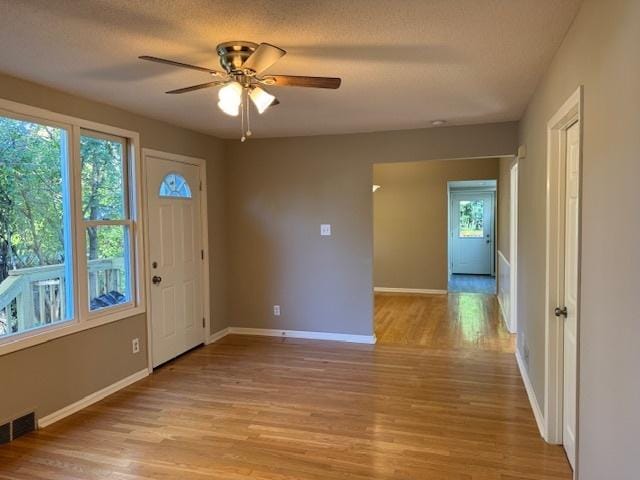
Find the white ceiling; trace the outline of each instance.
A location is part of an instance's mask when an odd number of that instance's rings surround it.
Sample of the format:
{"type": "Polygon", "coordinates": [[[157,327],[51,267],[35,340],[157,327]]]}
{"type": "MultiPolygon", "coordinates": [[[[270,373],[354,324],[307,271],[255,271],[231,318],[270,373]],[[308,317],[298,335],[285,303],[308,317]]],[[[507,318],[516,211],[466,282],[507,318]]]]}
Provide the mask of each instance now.
{"type": "Polygon", "coordinates": [[[0,0],[0,71],[169,122],[222,137],[239,137],[239,119],[224,116],[216,107],[216,88],[175,96],[165,95],[163,91],[208,81],[208,74],[137,61],[137,55],[153,55],[218,68],[215,46],[223,41],[242,40],[273,43],[289,51],[268,73],[343,77],[340,90],[271,87],[282,103],[253,121],[255,136],[288,136],[404,129],[428,127],[433,119],[446,119],[451,124],[479,123],[519,119],[536,85],[560,43],[579,6],[580,0],[270,0],[259,1],[163,0],[132,1],[128,0],[0,0]]]}

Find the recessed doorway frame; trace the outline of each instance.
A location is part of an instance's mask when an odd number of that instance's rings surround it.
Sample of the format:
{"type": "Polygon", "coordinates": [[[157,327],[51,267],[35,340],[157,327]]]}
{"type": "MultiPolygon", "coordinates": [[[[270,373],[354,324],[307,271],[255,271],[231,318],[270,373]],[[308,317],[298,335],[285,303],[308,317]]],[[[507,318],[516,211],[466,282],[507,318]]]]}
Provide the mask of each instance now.
{"type": "MultiPolygon", "coordinates": [[[[554,310],[563,298],[564,266],[564,234],[565,230],[564,213],[564,190],[566,162],[566,132],[568,128],[578,122],[580,130],[580,145],[583,145],[583,87],[580,85],[547,123],[547,166],[546,211],[546,278],[545,301],[545,384],[544,407],[544,429],[543,436],[548,443],[561,444],[563,440],[563,382],[564,378],[563,339],[564,322],[554,315],[554,310]]],[[[576,375],[576,460],[579,452],[579,405],[580,308],[581,234],[578,238],[578,307],[576,375]]],[[[582,185],[580,181],[578,197],[579,199],[578,232],[581,228],[582,185]]],[[[578,163],[582,164],[582,147],[578,163]]]]}
{"type": "MultiPolygon", "coordinates": [[[[200,158],[171,153],[148,148],[142,148],[142,205],[144,221],[144,244],[145,256],[144,260],[145,282],[146,289],[150,289],[151,268],[150,253],[148,197],[147,172],[149,157],[158,157],[175,162],[198,166],[201,174],[200,196],[201,200],[201,213],[203,261],[201,263],[203,269],[202,273],[203,285],[203,313],[205,320],[203,335],[203,344],[207,344],[210,334],[210,312],[211,308],[210,301],[209,247],[208,236],[208,215],[207,206],[208,202],[206,161],[200,158]]],[[[147,368],[149,373],[153,373],[153,356],[151,312],[151,295],[146,295],[147,368]]]]}

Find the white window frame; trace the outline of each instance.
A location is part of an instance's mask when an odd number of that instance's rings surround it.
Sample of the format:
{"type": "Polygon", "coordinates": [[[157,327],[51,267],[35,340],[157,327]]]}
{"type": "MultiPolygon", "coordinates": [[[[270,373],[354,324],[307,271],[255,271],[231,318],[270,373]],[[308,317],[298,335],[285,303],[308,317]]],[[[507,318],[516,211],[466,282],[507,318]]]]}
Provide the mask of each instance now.
{"type": "MultiPolygon", "coordinates": [[[[85,219],[81,208],[77,210],[76,220],[77,230],[76,242],[81,247],[77,257],[79,271],[84,272],[83,284],[78,285],[78,293],[80,300],[80,311],[84,318],[100,318],[109,314],[130,309],[135,305],[135,291],[137,283],[133,274],[135,270],[135,249],[131,248],[135,243],[134,234],[135,224],[132,213],[132,195],[135,189],[130,189],[131,179],[136,177],[129,167],[129,159],[131,155],[128,148],[129,138],[81,128],[80,135],[110,141],[121,142],[123,149],[123,183],[122,187],[124,191],[123,206],[123,219],[115,220],[89,220],[85,219]],[[91,311],[89,306],[90,300],[88,285],[88,265],[86,251],[86,239],[87,229],[93,226],[97,227],[104,226],[124,226],[128,228],[128,239],[130,254],[128,259],[129,285],[129,298],[127,302],[91,311]]],[[[81,179],[81,161],[73,163],[76,169],[74,173],[75,178],[81,179]]],[[[76,205],[82,205],[82,188],[75,190],[76,205]]],[[[80,149],[80,142],[77,142],[76,148],[80,149]]],[[[80,150],[78,150],[78,159],[80,159],[80,150]]]]}
{"type": "MultiPolygon", "coordinates": [[[[43,124],[66,130],[68,137],[68,170],[71,174],[70,184],[71,200],[70,210],[72,219],[70,231],[72,242],[71,250],[74,292],[73,299],[73,319],[5,337],[0,339],[0,356],[49,341],[57,338],[140,314],[146,311],[144,268],[143,216],[141,210],[142,178],[139,134],[137,132],[61,114],[0,98],[0,115],[43,124]],[[88,300],[88,273],[86,269],[86,223],[82,214],[80,138],[84,130],[92,134],[115,137],[125,140],[128,172],[125,176],[125,193],[127,197],[129,212],[125,222],[130,227],[130,302],[90,312],[88,300]]],[[[123,224],[122,220],[117,222],[118,226],[123,224]]],[[[107,220],[99,224],[109,224],[107,220]]]]}

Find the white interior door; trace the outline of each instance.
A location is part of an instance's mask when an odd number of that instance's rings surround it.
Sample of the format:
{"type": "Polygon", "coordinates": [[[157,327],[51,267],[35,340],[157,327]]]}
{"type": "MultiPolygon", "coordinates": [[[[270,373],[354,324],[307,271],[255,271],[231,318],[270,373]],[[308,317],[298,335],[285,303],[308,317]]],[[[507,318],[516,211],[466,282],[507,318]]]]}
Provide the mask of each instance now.
{"type": "Polygon", "coordinates": [[[564,371],[563,378],[563,444],[571,465],[575,468],[576,414],[577,366],[578,279],[579,213],[579,164],[580,154],[579,123],[575,123],[567,130],[566,139],[566,170],[565,203],[564,294],[564,306],[566,310],[563,332],[564,371]]]}
{"type": "Polygon", "coordinates": [[[147,196],[150,274],[150,286],[152,361],[154,367],[159,365],[202,343],[204,339],[203,302],[203,278],[202,239],[200,184],[200,167],[149,154],[146,159],[147,196]]]}
{"type": "Polygon", "coordinates": [[[451,249],[451,272],[462,274],[482,274],[491,275],[493,271],[493,247],[494,243],[493,214],[493,194],[489,192],[451,192],[450,216],[451,220],[450,233],[451,249]]]}

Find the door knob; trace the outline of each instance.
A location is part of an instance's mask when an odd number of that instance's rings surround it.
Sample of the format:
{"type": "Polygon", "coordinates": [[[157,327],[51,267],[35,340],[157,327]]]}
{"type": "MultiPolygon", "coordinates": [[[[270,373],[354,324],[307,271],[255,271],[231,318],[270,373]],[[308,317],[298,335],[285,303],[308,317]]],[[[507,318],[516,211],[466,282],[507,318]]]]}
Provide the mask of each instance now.
{"type": "Polygon", "coordinates": [[[159,276],[153,276],[152,279],[152,283],[156,285],[160,284],[162,280],[163,279],[159,276]]]}
{"type": "Polygon", "coordinates": [[[568,313],[566,305],[562,307],[556,307],[554,311],[555,316],[557,317],[564,316],[562,317],[567,317],[568,313]]]}

